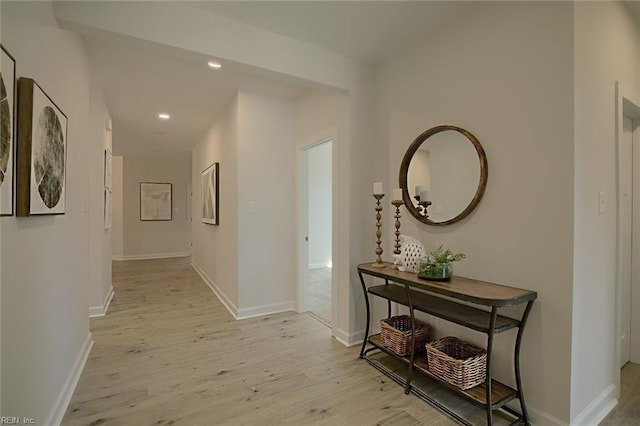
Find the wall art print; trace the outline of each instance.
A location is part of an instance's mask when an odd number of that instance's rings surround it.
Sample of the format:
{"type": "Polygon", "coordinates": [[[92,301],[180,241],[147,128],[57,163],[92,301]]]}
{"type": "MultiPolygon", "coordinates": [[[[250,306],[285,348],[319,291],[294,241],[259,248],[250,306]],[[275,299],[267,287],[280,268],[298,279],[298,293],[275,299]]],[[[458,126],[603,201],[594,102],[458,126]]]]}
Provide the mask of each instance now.
{"type": "Polygon", "coordinates": [[[17,216],[46,215],[65,214],[66,187],[67,117],[35,81],[29,78],[19,78],[18,83],[18,97],[17,174],[16,186],[17,216]]]}
{"type": "Polygon", "coordinates": [[[202,222],[206,224],[219,225],[219,211],[218,207],[219,199],[219,163],[216,162],[209,166],[201,173],[202,193],[202,222]]]}
{"type": "Polygon", "coordinates": [[[15,135],[15,75],[16,65],[15,60],[7,50],[0,43],[0,161],[0,216],[13,216],[14,188],[13,169],[14,165],[15,135]]]}
{"type": "Polygon", "coordinates": [[[140,221],[172,221],[172,183],[163,183],[141,182],[140,185],[140,221]]]}

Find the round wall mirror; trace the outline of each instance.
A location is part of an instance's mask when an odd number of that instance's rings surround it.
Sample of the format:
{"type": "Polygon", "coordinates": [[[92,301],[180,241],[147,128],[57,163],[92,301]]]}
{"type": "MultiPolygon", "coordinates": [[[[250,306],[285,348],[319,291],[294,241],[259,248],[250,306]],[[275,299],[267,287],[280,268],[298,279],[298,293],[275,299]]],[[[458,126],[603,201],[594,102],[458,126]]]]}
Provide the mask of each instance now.
{"type": "Polygon", "coordinates": [[[426,224],[440,226],[455,223],[466,217],[476,207],[483,195],[486,187],[488,171],[486,155],[479,141],[467,130],[452,125],[443,125],[431,128],[418,136],[408,149],[401,163],[399,183],[403,191],[403,201],[408,211],[416,218],[426,224]]]}

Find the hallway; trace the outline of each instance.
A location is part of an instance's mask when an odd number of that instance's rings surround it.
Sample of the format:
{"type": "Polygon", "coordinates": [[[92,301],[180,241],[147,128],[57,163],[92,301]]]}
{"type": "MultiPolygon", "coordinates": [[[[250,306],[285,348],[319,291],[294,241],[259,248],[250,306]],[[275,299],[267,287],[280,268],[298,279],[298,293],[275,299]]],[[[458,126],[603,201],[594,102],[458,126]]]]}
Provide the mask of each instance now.
{"type": "Polygon", "coordinates": [[[114,262],[113,273],[115,296],[106,316],[91,320],[94,345],[62,424],[67,425],[277,425],[281,424],[370,425],[449,425],[453,423],[445,416],[413,396],[405,396],[396,384],[363,361],[357,359],[358,347],[347,348],[331,338],[325,326],[307,315],[288,313],[240,321],[235,321],[191,267],[189,258],[114,262]]]}

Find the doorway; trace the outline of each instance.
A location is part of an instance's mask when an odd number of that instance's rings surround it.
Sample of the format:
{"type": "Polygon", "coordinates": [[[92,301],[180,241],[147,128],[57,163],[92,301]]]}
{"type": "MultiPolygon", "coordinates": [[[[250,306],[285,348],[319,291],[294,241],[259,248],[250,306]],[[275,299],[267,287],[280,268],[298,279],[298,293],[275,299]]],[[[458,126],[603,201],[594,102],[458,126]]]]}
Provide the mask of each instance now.
{"type": "Polygon", "coordinates": [[[617,338],[615,365],[614,365],[618,398],[620,397],[620,369],[628,363],[640,363],[640,190],[640,100],[636,93],[616,83],[616,132],[617,154],[617,204],[618,210],[617,225],[617,267],[616,298],[616,329],[614,334],[617,338]]]}
{"type": "Polygon", "coordinates": [[[621,302],[620,307],[621,326],[620,339],[620,368],[630,361],[631,297],[632,292],[634,247],[633,240],[634,228],[638,226],[638,219],[634,220],[634,211],[637,215],[637,210],[632,207],[636,198],[634,192],[640,185],[637,180],[640,176],[640,170],[635,162],[635,158],[639,149],[633,145],[633,119],[625,115],[623,119],[623,129],[619,147],[619,166],[620,179],[619,183],[621,234],[620,232],[621,245],[620,260],[622,264],[620,279],[621,302]]]}
{"type": "Polygon", "coordinates": [[[308,313],[326,325],[331,328],[332,318],[332,284],[333,268],[332,253],[333,178],[333,139],[325,138],[305,147],[302,152],[303,158],[302,183],[302,197],[301,201],[304,205],[300,219],[305,230],[305,248],[306,256],[302,256],[302,263],[300,267],[302,274],[302,311],[308,313]]]}

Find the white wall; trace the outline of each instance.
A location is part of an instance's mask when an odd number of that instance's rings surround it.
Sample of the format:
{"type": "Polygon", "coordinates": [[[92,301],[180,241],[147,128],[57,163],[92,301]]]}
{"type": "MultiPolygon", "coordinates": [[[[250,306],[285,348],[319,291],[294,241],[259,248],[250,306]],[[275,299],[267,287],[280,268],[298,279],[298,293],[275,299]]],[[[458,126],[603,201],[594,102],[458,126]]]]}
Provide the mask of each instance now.
{"type": "Polygon", "coordinates": [[[122,259],[124,254],[123,247],[123,162],[123,156],[113,156],[112,169],[112,226],[111,230],[112,240],[112,248],[111,254],[114,259],[122,259]]]}
{"type": "Polygon", "coordinates": [[[332,226],[332,142],[328,141],[308,149],[307,165],[308,175],[308,227],[309,245],[308,264],[309,268],[324,268],[331,262],[332,256],[331,234],[332,226]]]}
{"type": "Polygon", "coordinates": [[[89,130],[90,86],[87,59],[81,42],[76,35],[59,29],[53,17],[51,4],[44,2],[2,2],[1,40],[17,60],[17,76],[33,77],[68,117],[66,196],[66,214],[61,216],[28,217],[24,218],[8,217],[1,220],[2,234],[2,332],[2,416],[32,416],[38,424],[55,424],[61,416],[75,384],[74,379],[90,346],[87,284],[89,280],[88,231],[88,216],[83,209],[88,195],[88,155],[91,138],[89,130]]]}
{"type": "Polygon", "coordinates": [[[611,404],[616,396],[616,372],[615,347],[617,340],[615,334],[616,216],[615,80],[619,81],[638,93],[640,82],[640,35],[637,24],[620,2],[577,2],[574,7],[575,82],[575,194],[573,318],[571,404],[571,419],[575,422],[584,421],[584,416],[589,414],[588,406],[593,400],[604,405],[611,404]],[[598,213],[598,192],[605,192],[607,203],[605,213],[598,213]]]}
{"type": "Polygon", "coordinates": [[[294,205],[295,201],[294,170],[295,151],[294,147],[295,111],[293,101],[259,95],[241,90],[238,94],[238,169],[238,192],[238,279],[240,312],[250,315],[260,312],[294,309],[294,266],[295,259],[294,242],[294,205]]]}
{"type": "Polygon", "coordinates": [[[133,259],[163,257],[188,256],[191,251],[189,245],[187,206],[187,198],[188,183],[191,178],[191,160],[144,158],[129,156],[124,156],[123,162],[123,259],[133,259]],[[140,182],[172,183],[172,219],[168,221],[140,221],[140,182]]]}
{"type": "Polygon", "coordinates": [[[112,287],[111,250],[111,229],[104,229],[104,149],[112,149],[111,130],[106,129],[106,121],[111,119],[100,88],[94,85],[91,89],[90,112],[91,142],[88,149],[88,170],[90,186],[88,200],[89,226],[89,290],[89,311],[91,315],[99,315],[104,313],[112,287]]]}
{"type": "Polygon", "coordinates": [[[238,184],[237,169],[237,144],[238,99],[234,97],[192,151],[192,219],[192,263],[214,289],[230,311],[237,316],[238,308],[238,260],[239,256],[238,243],[238,215],[237,188],[238,184]],[[215,162],[219,162],[219,225],[202,224],[201,172],[215,162]]]}
{"type": "MultiPolygon", "coordinates": [[[[496,2],[474,4],[429,40],[385,63],[378,74],[379,126],[378,133],[388,146],[387,188],[397,187],[400,162],[407,148],[419,133],[435,125],[453,124],[467,129],[479,139],[487,153],[489,170],[487,189],[483,199],[473,213],[461,222],[445,227],[431,227],[418,222],[404,211],[401,232],[420,238],[429,251],[442,244],[469,257],[455,266],[456,274],[537,291],[538,296],[525,331],[521,355],[524,390],[535,424],[552,424],[555,419],[568,422],[570,401],[573,213],[573,11],[571,2],[496,2]]],[[[512,355],[515,332],[497,336],[493,368],[497,379],[513,384],[512,355]]],[[[486,345],[486,336],[467,331],[438,320],[433,320],[439,335],[455,334],[486,345]]],[[[387,241],[392,241],[392,217],[387,213],[384,230],[387,241]]],[[[519,315],[520,309],[510,314],[519,315]]]]}
{"type": "Polygon", "coordinates": [[[192,261],[195,267],[219,296],[234,316],[241,318],[261,314],[293,309],[294,289],[293,249],[294,197],[294,135],[295,111],[292,101],[240,91],[194,149],[192,154],[193,164],[193,254],[192,261]],[[201,189],[200,172],[214,162],[220,163],[220,223],[217,227],[201,223],[201,189]]]}

